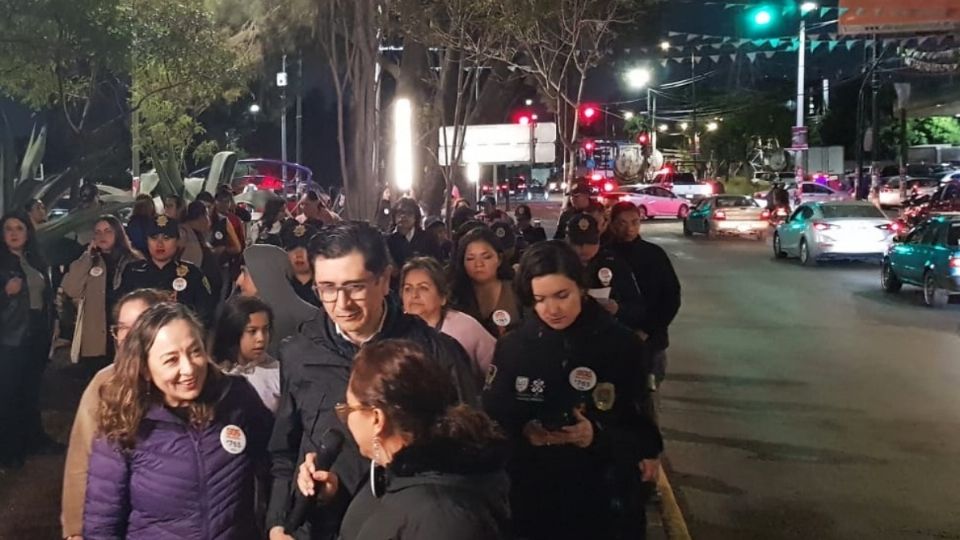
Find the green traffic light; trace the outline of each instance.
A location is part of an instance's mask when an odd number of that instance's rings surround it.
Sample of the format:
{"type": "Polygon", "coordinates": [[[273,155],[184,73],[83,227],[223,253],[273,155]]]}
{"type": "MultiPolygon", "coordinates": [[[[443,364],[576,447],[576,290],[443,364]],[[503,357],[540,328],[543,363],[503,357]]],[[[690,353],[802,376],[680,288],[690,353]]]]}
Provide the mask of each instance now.
{"type": "Polygon", "coordinates": [[[754,15],[754,21],[756,25],[762,26],[769,25],[772,21],[772,15],[768,9],[763,8],[757,11],[754,15]]]}

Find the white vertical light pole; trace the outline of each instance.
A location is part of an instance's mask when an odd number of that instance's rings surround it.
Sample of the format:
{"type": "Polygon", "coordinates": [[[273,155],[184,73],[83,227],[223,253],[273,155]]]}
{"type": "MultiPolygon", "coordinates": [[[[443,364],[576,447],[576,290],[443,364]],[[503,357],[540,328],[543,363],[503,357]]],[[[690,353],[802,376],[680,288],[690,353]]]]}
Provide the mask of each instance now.
{"type": "MultiPolygon", "coordinates": [[[[656,146],[655,113],[655,105],[650,87],[650,83],[652,79],[652,72],[646,68],[639,67],[629,70],[626,74],[626,78],[627,82],[632,89],[639,90],[646,88],[647,96],[647,110],[649,129],[651,133],[651,148],[655,150],[656,146]]],[[[667,43],[667,48],[669,48],[669,43],[667,43]]]]}
{"type": "MultiPolygon", "coordinates": [[[[817,3],[810,1],[801,2],[800,9],[800,21],[798,41],[799,48],[798,53],[797,88],[796,105],[796,118],[795,127],[800,128],[805,128],[805,112],[806,108],[805,97],[805,66],[806,36],[805,15],[818,7],[817,3]]],[[[798,181],[802,181],[805,173],[806,163],[805,164],[806,149],[799,149],[797,153],[796,173],[798,181]]],[[[807,146],[806,136],[802,146],[807,146]]]]}
{"type": "Polygon", "coordinates": [[[407,98],[397,98],[394,104],[394,165],[395,183],[399,191],[404,194],[409,193],[412,189],[414,169],[413,158],[413,148],[412,101],[407,98]]]}
{"type": "Polygon", "coordinates": [[[467,165],[466,175],[469,182],[475,185],[475,197],[476,199],[475,204],[480,202],[480,187],[479,183],[481,174],[480,166],[477,162],[472,162],[467,165]]]}
{"type": "Polygon", "coordinates": [[[282,55],[282,70],[277,75],[276,82],[281,91],[281,152],[282,170],[281,172],[283,185],[286,186],[287,182],[287,169],[286,165],[287,159],[287,99],[286,88],[288,84],[288,79],[286,70],[287,66],[287,54],[282,55]]]}

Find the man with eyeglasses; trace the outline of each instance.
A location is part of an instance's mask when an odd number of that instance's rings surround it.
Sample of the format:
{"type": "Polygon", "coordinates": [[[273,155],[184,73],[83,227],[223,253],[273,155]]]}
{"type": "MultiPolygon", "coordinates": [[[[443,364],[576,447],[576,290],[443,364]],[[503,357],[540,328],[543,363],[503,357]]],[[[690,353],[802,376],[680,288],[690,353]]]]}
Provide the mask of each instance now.
{"type": "Polygon", "coordinates": [[[369,473],[369,462],[362,458],[344,426],[337,419],[334,405],[345,400],[346,388],[354,356],[364,344],[386,339],[406,339],[417,343],[448,371],[457,388],[462,402],[478,404],[480,380],[464,350],[453,339],[439,333],[415,316],[404,314],[400,305],[388,297],[391,268],[387,247],[379,231],[367,223],[348,223],[327,228],[312,241],[309,252],[314,271],[316,292],[324,308],[315,318],[302,324],[298,333],[283,343],[280,350],[282,398],[269,448],[272,455],[273,483],[267,522],[271,540],[291,538],[295,531],[285,531],[283,525],[289,511],[294,477],[306,452],[315,450],[325,431],[336,429],[346,434],[348,441],[332,468],[341,481],[335,500],[323,506],[312,506],[307,517],[310,539],[335,538],[346,507],[369,473]]]}

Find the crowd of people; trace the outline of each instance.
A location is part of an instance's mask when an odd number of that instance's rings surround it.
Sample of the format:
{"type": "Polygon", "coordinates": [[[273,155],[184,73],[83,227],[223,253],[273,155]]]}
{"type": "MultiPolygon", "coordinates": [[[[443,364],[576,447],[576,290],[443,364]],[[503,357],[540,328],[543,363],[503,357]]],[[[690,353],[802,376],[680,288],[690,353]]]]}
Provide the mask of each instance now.
{"type": "Polygon", "coordinates": [[[657,477],[662,444],[653,397],[666,372],[667,329],[680,307],[680,284],[663,249],[640,238],[640,215],[629,202],[604,208],[576,188],[553,241],[548,239],[526,204],[510,216],[485,199],[477,211],[458,203],[449,221],[425,218],[418,202],[405,196],[392,205],[390,230],[336,216],[314,192],[292,205],[280,199],[269,201],[257,221],[236,205],[227,189],[186,204],[178,197],[166,198],[159,213],[150,197],[140,197],[127,224],[110,215],[98,218],[81,255],[58,274],[41,256],[30,208],[3,217],[0,250],[0,430],[3,465],[16,467],[32,454],[58,449],[41,424],[38,398],[55,328],[73,327],[70,360],[85,367],[91,379],[81,399],[66,450],[61,521],[64,538],[477,539],[644,538],[646,500],[657,477]]]}

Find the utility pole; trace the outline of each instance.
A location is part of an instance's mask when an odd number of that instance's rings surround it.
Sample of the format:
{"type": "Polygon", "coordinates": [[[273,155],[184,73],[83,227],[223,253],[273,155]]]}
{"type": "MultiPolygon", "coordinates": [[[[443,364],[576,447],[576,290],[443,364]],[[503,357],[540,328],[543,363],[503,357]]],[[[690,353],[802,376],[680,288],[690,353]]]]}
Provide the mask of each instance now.
{"type": "Polygon", "coordinates": [[[286,88],[288,83],[286,70],[287,66],[287,55],[283,53],[282,60],[282,70],[277,76],[277,84],[281,91],[281,145],[282,177],[282,181],[286,186],[287,176],[287,99],[286,88]]]}
{"type": "Polygon", "coordinates": [[[806,31],[804,15],[805,14],[801,13],[798,44],[798,64],[796,88],[796,119],[795,124],[797,132],[803,134],[803,139],[800,144],[796,144],[799,141],[794,141],[797,148],[795,156],[796,161],[795,165],[797,181],[803,181],[806,168],[806,154],[807,138],[804,131],[805,125],[805,63],[806,41],[806,31]]]}
{"type": "Polygon", "coordinates": [[[877,67],[878,57],[878,42],[874,33],[873,40],[874,42],[872,52],[873,57],[872,86],[872,118],[871,122],[872,142],[871,155],[872,159],[871,176],[871,191],[877,187],[878,179],[878,166],[880,145],[879,114],[879,108],[878,97],[880,84],[877,67]]]}
{"type": "MultiPolygon", "coordinates": [[[[691,83],[692,105],[692,111],[691,132],[692,150],[691,154],[696,158],[699,154],[699,137],[697,131],[697,101],[696,88],[695,57],[692,51],[690,56],[691,66],[691,83]]],[[[695,168],[699,171],[699,169],[695,164],[695,168]]]]}
{"type": "Polygon", "coordinates": [[[303,113],[302,109],[303,93],[303,68],[302,51],[298,50],[298,65],[297,86],[296,109],[295,128],[296,132],[295,153],[297,163],[302,165],[302,121],[303,113]]]}

